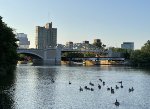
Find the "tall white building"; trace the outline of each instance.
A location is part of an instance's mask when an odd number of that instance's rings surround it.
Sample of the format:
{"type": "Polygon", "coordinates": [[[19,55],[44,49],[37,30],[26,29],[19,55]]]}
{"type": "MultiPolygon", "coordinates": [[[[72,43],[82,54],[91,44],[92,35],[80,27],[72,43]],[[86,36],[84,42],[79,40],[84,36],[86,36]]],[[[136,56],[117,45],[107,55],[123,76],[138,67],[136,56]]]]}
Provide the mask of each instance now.
{"type": "Polygon", "coordinates": [[[123,44],[121,44],[121,48],[126,49],[130,50],[128,49],[133,50],[134,50],[134,42],[123,42],[123,44]]]}
{"type": "Polygon", "coordinates": [[[37,26],[36,29],[36,34],[35,45],[37,49],[39,49],[52,48],[56,47],[57,43],[57,28],[52,28],[52,21],[51,23],[47,23],[44,27],[37,26]]]}
{"type": "Polygon", "coordinates": [[[18,48],[23,49],[28,49],[30,44],[30,41],[28,41],[27,34],[21,33],[17,33],[16,37],[19,41],[18,42],[18,48]]]}

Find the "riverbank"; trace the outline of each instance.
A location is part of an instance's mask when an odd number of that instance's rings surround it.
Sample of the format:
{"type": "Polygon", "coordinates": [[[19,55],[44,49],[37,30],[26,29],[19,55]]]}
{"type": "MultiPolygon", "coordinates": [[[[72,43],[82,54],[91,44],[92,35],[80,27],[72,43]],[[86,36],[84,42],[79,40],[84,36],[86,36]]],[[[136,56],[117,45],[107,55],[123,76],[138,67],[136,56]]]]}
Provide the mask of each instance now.
{"type": "Polygon", "coordinates": [[[61,61],[61,64],[64,65],[81,65],[88,66],[101,65],[125,65],[125,62],[123,61],[112,61],[106,60],[96,61],[90,60],[86,60],[81,62],[67,61],[61,61]]]}

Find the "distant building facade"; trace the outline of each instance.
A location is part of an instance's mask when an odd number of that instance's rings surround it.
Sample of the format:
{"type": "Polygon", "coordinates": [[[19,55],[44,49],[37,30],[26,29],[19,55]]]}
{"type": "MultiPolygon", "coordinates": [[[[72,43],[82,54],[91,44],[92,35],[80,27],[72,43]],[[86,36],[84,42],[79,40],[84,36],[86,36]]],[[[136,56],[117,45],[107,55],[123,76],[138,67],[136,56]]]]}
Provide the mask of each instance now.
{"type": "Polygon", "coordinates": [[[52,21],[51,23],[47,23],[44,27],[36,26],[36,34],[35,45],[37,49],[41,49],[52,48],[56,47],[57,43],[57,28],[52,28],[52,21]]]}
{"type": "Polygon", "coordinates": [[[69,41],[70,42],[66,42],[66,48],[71,49],[73,49],[73,45],[74,47],[73,42],[69,41]]]}
{"type": "Polygon", "coordinates": [[[83,44],[89,44],[89,41],[83,41],[83,44]]]}
{"type": "Polygon", "coordinates": [[[94,39],[94,43],[101,43],[101,39],[94,39]]]}
{"type": "Polygon", "coordinates": [[[121,48],[130,50],[134,50],[134,42],[123,42],[123,44],[121,44],[121,48]]]}
{"type": "Polygon", "coordinates": [[[28,49],[30,44],[30,41],[28,41],[27,34],[21,33],[17,33],[16,38],[19,40],[17,44],[18,44],[18,48],[23,49],[28,49]]]}

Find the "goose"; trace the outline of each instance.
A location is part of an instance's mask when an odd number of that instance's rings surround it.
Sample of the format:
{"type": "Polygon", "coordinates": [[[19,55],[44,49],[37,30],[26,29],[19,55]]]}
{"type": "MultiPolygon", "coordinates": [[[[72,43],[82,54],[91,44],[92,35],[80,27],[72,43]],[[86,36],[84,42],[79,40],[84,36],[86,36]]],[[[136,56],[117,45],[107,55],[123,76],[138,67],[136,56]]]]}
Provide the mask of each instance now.
{"type": "Polygon", "coordinates": [[[129,88],[129,92],[131,92],[133,90],[129,88]]]}
{"type": "Polygon", "coordinates": [[[69,83],[70,84],[71,84],[70,80],[69,83]]]}
{"type": "Polygon", "coordinates": [[[122,84],[122,81],[117,82],[120,83],[122,84]]]}
{"type": "Polygon", "coordinates": [[[117,100],[116,98],[116,102],[114,104],[117,106],[121,105],[120,104],[117,100]]]}
{"type": "Polygon", "coordinates": [[[98,84],[98,88],[101,89],[101,85],[98,84]]]}
{"type": "Polygon", "coordinates": [[[103,85],[104,87],[105,83],[103,80],[103,85]]]}
{"type": "Polygon", "coordinates": [[[83,87],[82,89],[80,85],[80,89],[78,90],[83,91],[83,87]]]}
{"type": "Polygon", "coordinates": [[[132,86],[131,90],[134,91],[134,88],[132,86]]]}
{"type": "Polygon", "coordinates": [[[91,87],[91,91],[94,91],[93,87],[92,89],[91,87]]]}
{"type": "Polygon", "coordinates": [[[87,90],[92,90],[86,86],[84,88],[87,90]]]}
{"type": "Polygon", "coordinates": [[[94,86],[94,84],[90,82],[89,84],[92,86],[94,86]]]}
{"type": "Polygon", "coordinates": [[[102,83],[102,79],[98,79],[101,81],[102,83]]]}
{"type": "Polygon", "coordinates": [[[114,90],[111,86],[111,93],[114,94],[114,90]]]}
{"type": "Polygon", "coordinates": [[[108,92],[110,89],[108,86],[107,88],[108,92]]]}
{"type": "Polygon", "coordinates": [[[121,83],[121,88],[123,88],[123,85],[121,83]]]}
{"type": "Polygon", "coordinates": [[[116,87],[114,88],[118,89],[120,88],[116,85],[116,87]]]}

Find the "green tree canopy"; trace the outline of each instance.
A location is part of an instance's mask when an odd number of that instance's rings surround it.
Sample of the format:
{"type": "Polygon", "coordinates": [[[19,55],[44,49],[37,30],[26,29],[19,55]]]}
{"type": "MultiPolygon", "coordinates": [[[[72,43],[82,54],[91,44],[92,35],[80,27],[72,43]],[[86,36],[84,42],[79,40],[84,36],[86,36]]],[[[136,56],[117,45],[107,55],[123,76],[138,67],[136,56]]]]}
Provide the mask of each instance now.
{"type": "Polygon", "coordinates": [[[143,47],[142,45],[141,51],[144,52],[148,52],[146,53],[150,54],[150,40],[148,40],[144,45],[143,47]]]}
{"type": "Polygon", "coordinates": [[[98,40],[98,41],[93,43],[93,45],[99,48],[99,49],[103,49],[107,46],[105,45],[100,41],[102,40],[98,40]]]}
{"type": "Polygon", "coordinates": [[[16,65],[18,56],[16,51],[17,47],[16,41],[18,40],[15,38],[15,34],[13,33],[13,29],[7,26],[7,24],[6,24],[2,21],[2,17],[0,15],[0,71],[2,71],[9,72],[12,66],[15,65],[16,65]]]}
{"type": "Polygon", "coordinates": [[[142,46],[141,50],[135,50],[135,51],[131,53],[131,58],[130,58],[133,64],[136,65],[148,67],[150,64],[150,41],[149,40],[143,45],[145,46],[142,46]]]}

